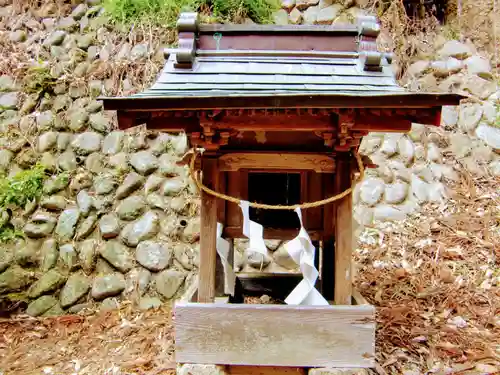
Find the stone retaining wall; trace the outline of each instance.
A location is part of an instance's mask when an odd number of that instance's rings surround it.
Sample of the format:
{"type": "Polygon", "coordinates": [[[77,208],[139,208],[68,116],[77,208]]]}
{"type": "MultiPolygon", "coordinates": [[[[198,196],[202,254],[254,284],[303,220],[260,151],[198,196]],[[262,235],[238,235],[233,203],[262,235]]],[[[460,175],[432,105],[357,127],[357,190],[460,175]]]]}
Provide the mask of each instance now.
{"type": "MultiPolygon", "coordinates": [[[[0,169],[11,176],[42,162],[54,175],[45,182],[41,199],[14,211],[10,221],[15,228],[24,233],[26,238],[0,247],[0,310],[16,302],[33,316],[80,312],[89,307],[114,308],[122,301],[130,300],[141,308],[150,308],[177,298],[189,283],[198,266],[199,200],[185,168],[175,165],[187,148],[186,138],[150,131],[141,127],[118,132],[113,114],[102,112],[102,104],[94,99],[101,94],[131,93],[140,89],[130,64],[143,70],[161,68],[161,39],[134,41],[111,29],[98,1],[90,1],[59,10],[51,1],[19,15],[11,4],[0,6],[0,43],[10,54],[11,60],[0,62],[0,169]],[[16,67],[35,64],[50,74],[51,92],[39,98],[32,92],[37,86],[36,74],[29,86],[17,72],[16,67]]],[[[448,183],[458,180],[463,170],[478,174],[500,176],[500,132],[497,119],[498,92],[492,78],[490,64],[464,45],[452,40],[442,47],[435,62],[418,61],[413,64],[405,80],[413,89],[466,90],[479,99],[456,108],[444,108],[442,129],[415,124],[409,134],[373,134],[365,138],[360,149],[380,166],[370,171],[354,193],[355,216],[360,225],[369,225],[375,220],[402,220],[426,202],[445,203],[448,196],[448,183]]],[[[362,11],[351,2],[300,0],[284,2],[284,9],[276,14],[276,23],[331,23],[350,20],[362,11]]],[[[296,269],[280,241],[267,241],[270,255],[244,254],[247,244],[244,239],[236,242],[236,268],[246,270],[287,271],[296,269]]]]}

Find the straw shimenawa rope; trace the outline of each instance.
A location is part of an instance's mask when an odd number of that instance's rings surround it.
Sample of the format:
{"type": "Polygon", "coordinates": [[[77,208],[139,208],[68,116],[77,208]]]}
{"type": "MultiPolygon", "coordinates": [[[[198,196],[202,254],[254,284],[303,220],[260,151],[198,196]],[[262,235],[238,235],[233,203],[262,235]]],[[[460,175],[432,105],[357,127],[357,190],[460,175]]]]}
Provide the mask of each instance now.
{"type": "MultiPolygon", "coordinates": [[[[271,205],[253,202],[249,202],[249,206],[254,208],[274,210],[294,210],[298,208],[303,209],[313,208],[328,204],[341,199],[350,194],[353,190],[355,185],[363,179],[364,175],[364,168],[362,160],[360,156],[357,152],[353,152],[356,159],[360,173],[357,179],[354,180],[351,187],[340,193],[334,196],[318,201],[292,205],[271,205]]],[[[193,155],[190,162],[189,167],[190,174],[199,190],[216,197],[240,205],[241,199],[217,192],[207,187],[201,182],[199,177],[194,168],[196,159],[200,150],[193,149],[193,155]]]]}

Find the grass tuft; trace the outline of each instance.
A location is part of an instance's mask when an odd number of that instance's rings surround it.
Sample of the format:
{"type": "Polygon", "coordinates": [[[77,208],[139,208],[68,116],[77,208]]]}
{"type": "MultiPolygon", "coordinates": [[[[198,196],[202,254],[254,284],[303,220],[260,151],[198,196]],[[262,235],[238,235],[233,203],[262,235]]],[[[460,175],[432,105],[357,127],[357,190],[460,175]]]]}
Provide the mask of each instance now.
{"type": "Polygon", "coordinates": [[[198,11],[212,13],[218,22],[231,22],[238,23],[242,21],[247,17],[258,23],[272,23],[273,17],[273,12],[281,8],[279,0],[104,0],[104,7],[113,20],[122,24],[147,23],[169,27],[174,27],[178,18],[179,13],[183,11],[198,11]]]}
{"type": "Polygon", "coordinates": [[[2,208],[13,205],[19,207],[23,207],[27,202],[39,197],[41,195],[43,188],[43,183],[46,177],[45,168],[41,165],[37,165],[33,168],[28,170],[23,170],[11,177],[1,179],[0,184],[0,207],[2,208]]]}
{"type": "Polygon", "coordinates": [[[12,209],[24,207],[29,202],[40,197],[42,193],[44,182],[47,176],[45,169],[42,165],[37,165],[33,168],[28,170],[24,170],[11,177],[4,177],[0,179],[0,243],[4,243],[12,241],[18,238],[23,237],[23,233],[14,227],[10,222],[10,218],[12,214],[12,209]]]}
{"type": "Polygon", "coordinates": [[[211,3],[213,15],[224,22],[233,22],[238,23],[242,21],[246,18],[251,18],[255,23],[266,24],[273,23],[273,13],[281,8],[281,3],[277,0],[212,0],[211,3]]]}
{"type": "Polygon", "coordinates": [[[38,66],[33,66],[28,69],[23,80],[24,91],[30,94],[36,94],[40,97],[46,94],[50,94],[53,92],[53,88],[56,83],[56,79],[51,75],[50,70],[48,66],[40,65],[36,65],[38,66]]]}
{"type": "Polygon", "coordinates": [[[199,0],[104,0],[104,8],[114,21],[125,24],[131,24],[139,22],[165,26],[166,27],[174,27],[176,23],[178,16],[181,11],[195,11],[199,0]]]}

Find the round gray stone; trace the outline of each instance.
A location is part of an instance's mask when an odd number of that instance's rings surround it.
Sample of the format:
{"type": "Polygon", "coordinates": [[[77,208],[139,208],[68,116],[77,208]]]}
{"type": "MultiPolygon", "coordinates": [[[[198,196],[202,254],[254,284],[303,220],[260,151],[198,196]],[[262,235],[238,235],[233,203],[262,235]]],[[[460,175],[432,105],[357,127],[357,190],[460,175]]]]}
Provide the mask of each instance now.
{"type": "Polygon", "coordinates": [[[116,132],[112,132],[105,137],[103,142],[102,149],[103,153],[107,155],[114,155],[120,152],[122,148],[123,145],[124,133],[120,131],[114,131],[116,132]]]}
{"type": "Polygon", "coordinates": [[[463,60],[472,55],[470,48],[466,45],[456,40],[451,40],[446,42],[438,53],[439,56],[444,57],[452,57],[463,60]]]}
{"type": "Polygon", "coordinates": [[[25,270],[17,265],[13,265],[6,270],[0,274],[0,294],[15,292],[23,290],[29,286],[33,281],[35,277],[35,273],[25,270]]]}
{"type": "Polygon", "coordinates": [[[135,294],[136,295],[142,295],[146,292],[148,287],[151,280],[151,272],[141,267],[133,269],[127,273],[126,278],[126,290],[123,292],[131,297],[135,294]]]}
{"type": "Polygon", "coordinates": [[[88,237],[94,230],[96,226],[97,221],[97,217],[95,214],[91,214],[93,215],[90,215],[82,221],[80,223],[78,226],[76,233],[75,238],[77,241],[82,240],[88,237]]]}
{"type": "Polygon", "coordinates": [[[43,314],[54,306],[58,303],[57,299],[54,297],[45,295],[35,300],[29,304],[26,310],[26,314],[35,317],[39,316],[43,314]]]}
{"type": "Polygon", "coordinates": [[[267,255],[263,255],[260,253],[250,250],[248,250],[247,254],[246,263],[251,266],[251,267],[259,270],[264,268],[268,266],[271,262],[272,258],[271,257],[267,255]]]}
{"type": "Polygon", "coordinates": [[[390,204],[398,204],[403,202],[406,198],[408,194],[409,186],[404,182],[398,181],[398,182],[385,186],[385,201],[390,204]]]}
{"type": "Polygon", "coordinates": [[[168,248],[161,243],[153,241],[143,241],[137,246],[136,251],[136,259],[142,266],[151,271],[156,272],[160,271],[168,267],[170,263],[172,256],[172,250],[168,248]]]}
{"type": "Polygon", "coordinates": [[[77,204],[82,216],[88,216],[93,206],[93,197],[89,195],[87,191],[86,190],[82,190],[77,194],[76,198],[77,204]]]}
{"type": "Polygon", "coordinates": [[[174,247],[174,255],[176,260],[181,264],[184,269],[188,270],[192,270],[198,266],[198,253],[193,246],[189,246],[184,244],[176,244],[174,247]]]}
{"type": "Polygon", "coordinates": [[[37,298],[42,295],[53,291],[59,288],[67,280],[58,270],[52,269],[46,273],[41,276],[39,280],[34,283],[31,287],[28,293],[30,298],[37,298]]]}
{"type": "Polygon", "coordinates": [[[143,297],[141,298],[140,298],[138,306],[140,310],[145,310],[156,309],[160,307],[161,307],[162,303],[160,299],[155,297],[143,297]]]}
{"type": "Polygon", "coordinates": [[[477,137],[486,143],[487,145],[496,150],[500,150],[500,128],[487,125],[486,123],[480,123],[475,132],[477,137]]]}
{"type": "Polygon", "coordinates": [[[66,199],[62,196],[56,195],[54,196],[43,198],[40,204],[42,208],[44,208],[50,211],[59,211],[63,210],[66,206],[66,199]]]}
{"type": "Polygon", "coordinates": [[[144,187],[145,193],[148,194],[159,189],[164,180],[162,177],[154,175],[150,175],[147,180],[144,187]]]}
{"type": "Polygon", "coordinates": [[[116,212],[119,218],[123,220],[134,220],[142,214],[146,208],[146,203],[144,199],[140,196],[132,196],[127,198],[120,202],[120,203],[117,207],[116,212]]]}
{"type": "Polygon", "coordinates": [[[384,193],[385,185],[383,180],[378,178],[368,178],[361,183],[360,192],[360,198],[362,202],[370,206],[373,206],[380,202],[384,193]]]}
{"type": "Polygon", "coordinates": [[[67,171],[69,172],[74,171],[77,167],[78,164],[76,156],[71,150],[69,150],[59,155],[59,156],[56,163],[58,168],[63,171],[67,171]]]}
{"type": "Polygon", "coordinates": [[[122,183],[118,188],[116,192],[116,199],[122,199],[128,197],[132,193],[141,187],[144,183],[144,178],[135,172],[130,172],[125,178],[122,183]]]}
{"type": "Polygon", "coordinates": [[[92,128],[93,129],[98,132],[103,133],[108,133],[111,129],[111,125],[106,117],[101,113],[94,113],[96,114],[91,114],[89,118],[89,123],[92,128]]]}
{"type": "Polygon", "coordinates": [[[149,46],[146,42],[142,44],[138,44],[132,48],[130,55],[131,61],[135,61],[146,58],[148,56],[149,52],[149,46]]]}
{"type": "Polygon", "coordinates": [[[291,257],[286,249],[284,245],[281,245],[273,254],[273,259],[275,263],[284,268],[290,270],[295,269],[299,267],[291,257]]]}
{"type": "Polygon", "coordinates": [[[102,275],[95,277],[92,287],[92,291],[91,294],[94,299],[98,300],[102,300],[108,297],[115,296],[119,294],[126,288],[125,279],[123,275],[119,273],[110,273],[112,274],[102,275]]]}
{"type": "Polygon", "coordinates": [[[102,216],[99,222],[99,226],[101,234],[104,239],[108,239],[113,238],[119,235],[120,231],[120,227],[118,217],[113,213],[102,216]]]}
{"type": "Polygon", "coordinates": [[[78,268],[79,264],[78,254],[73,244],[66,244],[59,247],[59,259],[64,267],[72,271],[78,268]]]}
{"type": "Polygon", "coordinates": [[[479,123],[481,119],[483,114],[483,110],[481,105],[476,103],[468,103],[459,107],[459,112],[458,123],[460,127],[464,132],[468,132],[472,131],[476,128],[479,123]]]}
{"type": "Polygon", "coordinates": [[[90,153],[100,151],[102,139],[102,135],[94,132],[87,132],[80,134],[73,140],[72,145],[77,153],[81,155],[89,155],[90,153]]]}
{"type": "Polygon", "coordinates": [[[171,299],[175,295],[186,278],[186,274],[182,272],[174,270],[166,270],[161,272],[154,277],[154,283],[156,291],[166,299],[171,299]]]}
{"type": "Polygon", "coordinates": [[[79,20],[84,17],[88,10],[88,6],[85,4],[78,4],[73,10],[71,14],[71,15],[75,20],[79,20]]]}
{"type": "Polygon", "coordinates": [[[79,273],[74,274],[70,275],[66,283],[62,289],[60,295],[60,303],[63,308],[66,308],[71,306],[78,302],[81,298],[85,296],[90,289],[91,285],[91,281],[86,275],[79,273]]]}
{"type": "Polygon", "coordinates": [[[120,242],[111,240],[105,242],[100,246],[99,251],[100,255],[114,267],[121,272],[125,273],[132,269],[134,264],[133,258],[128,249],[123,245],[120,242]]]}
{"type": "Polygon", "coordinates": [[[472,56],[468,58],[464,62],[466,67],[469,74],[474,74],[486,79],[491,79],[492,73],[491,75],[492,68],[490,62],[486,59],[480,56],[472,56]]]}
{"type": "Polygon", "coordinates": [[[61,45],[64,40],[67,34],[65,31],[61,30],[54,30],[56,31],[52,32],[44,42],[44,46],[61,45]]]}
{"type": "Polygon", "coordinates": [[[72,110],[69,113],[69,128],[74,131],[77,132],[81,131],[86,128],[88,120],[89,120],[89,115],[84,108],[77,108],[72,110]]]}
{"type": "Polygon", "coordinates": [[[133,223],[127,224],[122,231],[121,234],[122,241],[128,246],[134,247],[138,245],[140,242],[151,238],[157,234],[159,230],[159,218],[156,213],[150,211],[143,215],[140,219],[133,223]]]}
{"type": "Polygon", "coordinates": [[[70,241],[73,237],[75,233],[76,224],[77,224],[80,217],[80,211],[75,208],[70,208],[63,211],[59,218],[55,231],[55,233],[61,241],[70,241]]]}
{"type": "Polygon", "coordinates": [[[23,230],[26,236],[30,238],[42,238],[47,236],[51,234],[55,226],[56,222],[53,217],[52,220],[33,222],[33,221],[26,224],[23,230]]]}
{"type": "Polygon", "coordinates": [[[93,184],[95,192],[99,195],[104,195],[109,194],[114,191],[117,187],[117,183],[114,177],[110,175],[100,175],[94,179],[94,184],[93,184]]]}
{"type": "Polygon", "coordinates": [[[87,274],[91,274],[95,268],[96,264],[97,256],[97,246],[98,244],[96,240],[92,239],[88,239],[80,243],[78,255],[80,264],[83,270],[87,274]]]}
{"type": "Polygon", "coordinates": [[[17,108],[18,100],[18,93],[16,92],[9,92],[11,93],[6,93],[2,95],[0,95],[0,107],[4,110],[11,109],[15,109],[17,108]]]}
{"type": "Polygon", "coordinates": [[[185,187],[185,183],[182,179],[178,178],[171,178],[166,181],[165,181],[162,186],[161,190],[163,194],[164,195],[169,196],[173,196],[179,194],[185,187]]]}
{"type": "Polygon", "coordinates": [[[46,132],[41,135],[38,139],[38,148],[39,152],[42,152],[49,151],[55,147],[56,145],[58,134],[57,132],[46,132]]]}
{"type": "Polygon", "coordinates": [[[130,161],[131,166],[139,173],[143,175],[147,175],[155,171],[158,167],[158,161],[156,157],[151,152],[147,151],[142,151],[135,153],[131,156],[130,161]]]}
{"type": "Polygon", "coordinates": [[[54,267],[57,263],[59,255],[59,251],[57,241],[54,239],[46,239],[42,244],[41,249],[41,253],[42,259],[40,268],[42,272],[46,272],[54,267]]]}

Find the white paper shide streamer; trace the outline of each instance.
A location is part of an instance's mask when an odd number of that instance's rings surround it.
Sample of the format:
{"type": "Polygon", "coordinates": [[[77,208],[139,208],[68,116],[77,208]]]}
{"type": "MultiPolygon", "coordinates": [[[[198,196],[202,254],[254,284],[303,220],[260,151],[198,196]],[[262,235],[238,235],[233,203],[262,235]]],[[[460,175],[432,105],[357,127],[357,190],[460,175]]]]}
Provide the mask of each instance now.
{"type": "Polygon", "coordinates": [[[222,237],[223,227],[222,223],[217,223],[216,249],[222,263],[224,272],[224,293],[228,295],[234,296],[235,283],[236,277],[234,270],[231,264],[229,263],[228,258],[231,245],[227,240],[222,237]]]}
{"type": "Polygon", "coordinates": [[[294,211],[297,213],[301,227],[298,236],[286,244],[285,247],[292,259],[299,265],[304,279],[296,286],[285,300],[288,305],[330,305],[327,301],[314,286],[320,274],[314,265],[315,249],[306,230],[303,226],[302,217],[300,207],[294,211]]]}
{"type": "Polygon", "coordinates": [[[267,255],[267,248],[264,241],[263,236],[263,227],[262,225],[250,220],[249,215],[249,201],[240,201],[240,207],[242,211],[243,219],[243,233],[249,240],[249,246],[247,251],[252,252],[257,252],[265,256],[267,255]]]}
{"type": "MultiPolygon", "coordinates": [[[[300,207],[295,210],[298,215],[301,227],[298,236],[286,244],[285,247],[292,259],[298,264],[303,275],[303,279],[294,289],[285,300],[286,303],[292,305],[328,305],[326,299],[316,290],[314,286],[319,274],[314,265],[315,249],[306,230],[303,225],[300,207]]],[[[249,201],[241,201],[240,206],[243,217],[243,233],[249,240],[249,244],[248,251],[258,252],[264,256],[267,255],[267,249],[263,237],[263,226],[249,219],[249,201]]]]}

